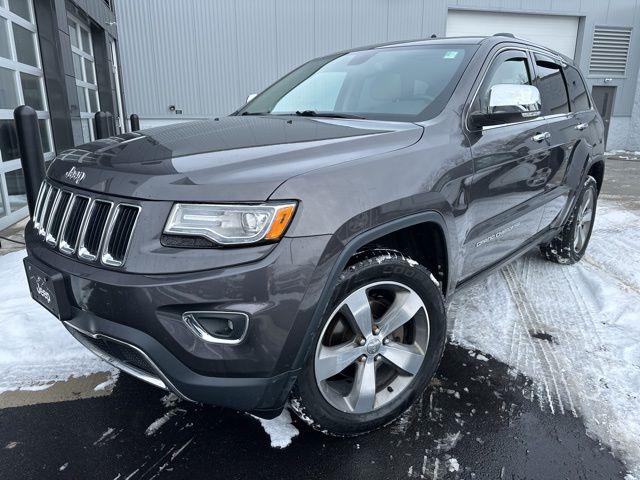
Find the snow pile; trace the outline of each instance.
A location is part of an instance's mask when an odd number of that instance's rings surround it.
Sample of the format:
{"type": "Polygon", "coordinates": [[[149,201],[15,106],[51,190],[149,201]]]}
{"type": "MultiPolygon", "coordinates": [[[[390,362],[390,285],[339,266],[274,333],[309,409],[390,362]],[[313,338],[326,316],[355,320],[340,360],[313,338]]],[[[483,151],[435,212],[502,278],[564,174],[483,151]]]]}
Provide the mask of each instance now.
{"type": "Polygon", "coordinates": [[[640,212],[624,210],[614,203],[601,200],[591,242],[586,255],[578,265],[562,266],[545,261],[534,251],[454,297],[449,309],[453,341],[469,348],[480,349],[535,380],[534,388],[526,393],[543,408],[558,414],[571,414],[583,417],[589,433],[610,446],[628,465],[633,475],[640,477],[640,308],[640,212]]]}
{"type": "Polygon", "coordinates": [[[0,285],[0,393],[9,390],[43,388],[55,381],[65,380],[73,376],[77,377],[105,371],[115,372],[111,367],[88,351],[71,336],[59,321],[30,297],[22,260],[27,253],[23,250],[0,256],[0,270],[3,281],[0,285]]]}
{"type": "Polygon", "coordinates": [[[454,458],[450,458],[446,463],[448,471],[451,472],[458,472],[460,467],[458,461],[454,458]]]}
{"type": "Polygon", "coordinates": [[[293,425],[290,412],[286,407],[279,416],[273,419],[269,420],[264,419],[254,416],[260,423],[263,428],[270,438],[272,447],[277,448],[285,448],[291,444],[293,438],[297,436],[299,433],[298,429],[293,425]]]}

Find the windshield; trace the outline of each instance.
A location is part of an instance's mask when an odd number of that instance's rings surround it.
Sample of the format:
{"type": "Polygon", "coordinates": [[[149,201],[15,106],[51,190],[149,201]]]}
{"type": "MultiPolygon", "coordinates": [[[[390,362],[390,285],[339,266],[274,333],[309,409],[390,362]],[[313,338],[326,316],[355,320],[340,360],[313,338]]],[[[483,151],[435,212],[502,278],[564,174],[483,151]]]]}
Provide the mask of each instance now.
{"type": "Polygon", "coordinates": [[[380,48],[346,53],[312,60],[278,81],[235,114],[254,115],[268,114],[277,115],[293,115],[352,116],[370,119],[412,121],[429,119],[440,113],[449,99],[464,69],[476,48],[471,45],[446,45],[380,48]]]}

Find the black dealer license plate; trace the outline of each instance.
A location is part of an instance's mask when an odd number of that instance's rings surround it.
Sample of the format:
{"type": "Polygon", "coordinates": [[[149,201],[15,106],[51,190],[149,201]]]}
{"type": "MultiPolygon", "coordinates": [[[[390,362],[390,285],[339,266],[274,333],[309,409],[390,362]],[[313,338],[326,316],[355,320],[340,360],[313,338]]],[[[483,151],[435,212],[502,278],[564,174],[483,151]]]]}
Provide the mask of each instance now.
{"type": "Polygon", "coordinates": [[[32,298],[43,306],[59,319],[64,320],[69,317],[69,308],[65,290],[64,280],[62,274],[43,267],[37,266],[27,257],[23,260],[32,298]]]}

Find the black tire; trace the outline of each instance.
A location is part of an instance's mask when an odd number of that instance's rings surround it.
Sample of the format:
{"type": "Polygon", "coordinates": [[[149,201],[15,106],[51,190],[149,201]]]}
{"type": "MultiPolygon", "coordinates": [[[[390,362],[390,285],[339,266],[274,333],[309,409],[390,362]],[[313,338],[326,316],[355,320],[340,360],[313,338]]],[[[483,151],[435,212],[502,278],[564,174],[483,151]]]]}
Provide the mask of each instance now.
{"type": "Polygon", "coordinates": [[[550,261],[561,264],[573,264],[579,261],[584,255],[588,246],[592,231],[596,213],[598,194],[598,189],[596,180],[592,176],[588,176],[583,184],[572,212],[562,229],[559,235],[549,243],[540,245],[540,251],[545,258],[550,261]],[[584,200],[587,195],[591,196],[593,203],[591,209],[591,217],[588,232],[584,233],[583,241],[577,243],[578,232],[577,227],[581,219],[581,210],[584,205],[584,200]]]}
{"type": "MultiPolygon", "coordinates": [[[[377,250],[372,254],[357,257],[356,262],[346,268],[336,284],[333,296],[314,339],[313,346],[305,367],[301,373],[291,395],[290,403],[292,408],[300,418],[315,429],[329,435],[346,437],[360,435],[382,427],[390,423],[407,410],[423,392],[438,368],[444,349],[446,337],[446,316],[442,293],[436,280],[427,269],[396,251],[377,250]],[[428,323],[428,336],[426,353],[417,372],[396,396],[381,406],[367,413],[347,413],[332,406],[320,390],[314,369],[315,353],[325,328],[331,320],[333,311],[352,293],[375,282],[395,282],[409,288],[420,297],[427,313],[420,321],[428,323]]],[[[415,315],[411,321],[415,321],[419,314],[415,315]]]]}

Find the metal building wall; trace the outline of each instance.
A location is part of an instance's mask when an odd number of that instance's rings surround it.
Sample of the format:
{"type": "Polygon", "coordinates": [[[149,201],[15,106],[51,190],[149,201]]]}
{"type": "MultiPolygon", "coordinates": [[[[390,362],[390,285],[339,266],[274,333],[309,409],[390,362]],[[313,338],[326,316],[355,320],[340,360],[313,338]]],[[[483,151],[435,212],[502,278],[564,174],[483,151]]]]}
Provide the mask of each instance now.
{"type": "Polygon", "coordinates": [[[354,46],[383,42],[388,40],[421,38],[444,30],[444,22],[441,18],[435,26],[429,0],[165,0],[127,0],[116,3],[123,79],[129,113],[139,113],[143,120],[164,118],[176,120],[181,116],[170,113],[168,106],[173,105],[183,112],[181,118],[194,118],[229,113],[241,105],[248,94],[260,91],[293,68],[314,57],[354,46]]]}
{"type": "MultiPolygon", "coordinates": [[[[609,85],[619,86],[614,114],[618,120],[620,135],[625,136],[630,128],[640,57],[640,0],[233,0],[119,0],[116,4],[123,79],[128,112],[140,114],[143,126],[192,118],[200,118],[229,113],[242,104],[248,94],[260,91],[281,76],[310,58],[347,48],[386,41],[421,38],[445,34],[448,9],[464,9],[577,16],[581,18],[576,53],[583,71],[587,71],[594,25],[634,26],[634,31],[626,78],[613,80],[609,85]],[[168,109],[172,104],[183,113],[177,116],[168,109]]],[[[590,85],[604,85],[604,79],[588,78],[590,85]]]]}

